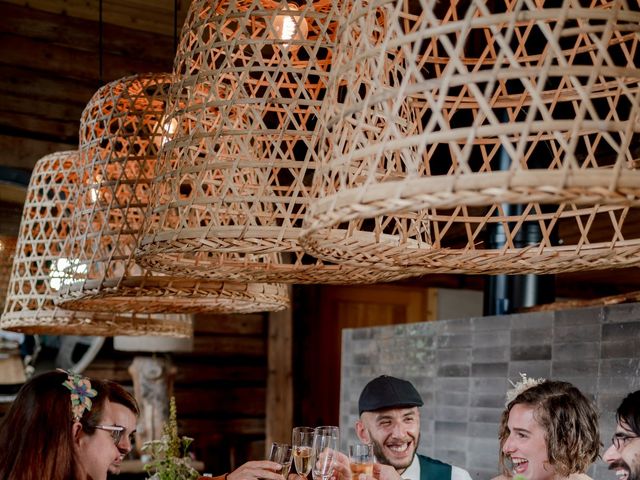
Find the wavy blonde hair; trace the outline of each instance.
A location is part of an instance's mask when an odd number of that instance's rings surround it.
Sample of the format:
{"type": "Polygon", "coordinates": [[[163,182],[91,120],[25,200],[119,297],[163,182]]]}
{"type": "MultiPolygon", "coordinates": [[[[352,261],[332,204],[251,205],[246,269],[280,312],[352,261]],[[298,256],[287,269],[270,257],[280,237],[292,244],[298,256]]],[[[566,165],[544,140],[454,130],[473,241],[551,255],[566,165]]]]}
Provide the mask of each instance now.
{"type": "Polygon", "coordinates": [[[534,417],[544,429],[547,448],[547,455],[549,462],[560,476],[565,477],[573,473],[584,473],[598,457],[601,445],[599,432],[598,415],[592,402],[584,396],[581,391],[568,382],[546,380],[523,391],[508,404],[502,415],[499,431],[500,451],[500,464],[505,475],[509,477],[509,470],[506,463],[507,458],[502,449],[509,435],[509,430],[507,425],[510,412],[514,405],[519,404],[529,405],[535,409],[534,417]]]}

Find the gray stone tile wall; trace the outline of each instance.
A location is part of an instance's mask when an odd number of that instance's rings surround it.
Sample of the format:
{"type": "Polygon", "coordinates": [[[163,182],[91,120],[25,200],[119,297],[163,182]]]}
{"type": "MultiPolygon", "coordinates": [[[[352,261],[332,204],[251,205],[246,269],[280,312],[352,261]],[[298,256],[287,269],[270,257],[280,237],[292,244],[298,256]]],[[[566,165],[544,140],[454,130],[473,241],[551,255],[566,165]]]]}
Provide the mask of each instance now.
{"type": "MultiPolygon", "coordinates": [[[[640,303],[607,307],[493,317],[482,317],[361,329],[343,330],[340,420],[344,449],[348,443],[356,440],[353,426],[357,418],[357,401],[361,390],[370,379],[381,374],[391,374],[412,381],[423,397],[420,452],[468,469],[475,479],[490,479],[498,473],[498,452],[497,429],[510,379],[518,382],[520,371],[531,376],[570,381],[595,400],[601,415],[601,426],[604,448],[608,448],[614,428],[615,410],[626,393],[640,388],[640,303]]],[[[614,480],[614,476],[600,460],[589,472],[595,480],[614,480]]]]}

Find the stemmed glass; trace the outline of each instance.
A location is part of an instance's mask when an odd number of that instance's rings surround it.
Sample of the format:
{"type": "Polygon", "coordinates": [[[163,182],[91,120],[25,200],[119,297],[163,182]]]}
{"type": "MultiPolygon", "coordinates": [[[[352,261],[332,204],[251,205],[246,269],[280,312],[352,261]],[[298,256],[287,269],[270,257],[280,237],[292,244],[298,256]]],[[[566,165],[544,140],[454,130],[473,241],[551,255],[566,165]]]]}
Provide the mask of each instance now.
{"type": "Polygon", "coordinates": [[[313,466],[313,478],[317,480],[321,479],[326,480],[332,475],[335,463],[334,458],[334,451],[337,451],[339,442],[339,428],[335,426],[321,426],[314,429],[313,446],[312,452],[315,459],[313,466]]]}
{"type": "Polygon", "coordinates": [[[282,466],[281,473],[285,480],[288,478],[288,473],[289,473],[292,461],[292,449],[291,445],[287,444],[282,444],[274,442],[273,441],[268,459],[269,460],[278,463],[282,466]]]}
{"type": "Polygon", "coordinates": [[[314,430],[313,428],[301,426],[302,427],[295,427],[292,432],[292,449],[295,466],[298,474],[306,479],[311,470],[314,459],[312,450],[314,434],[314,430]]]}

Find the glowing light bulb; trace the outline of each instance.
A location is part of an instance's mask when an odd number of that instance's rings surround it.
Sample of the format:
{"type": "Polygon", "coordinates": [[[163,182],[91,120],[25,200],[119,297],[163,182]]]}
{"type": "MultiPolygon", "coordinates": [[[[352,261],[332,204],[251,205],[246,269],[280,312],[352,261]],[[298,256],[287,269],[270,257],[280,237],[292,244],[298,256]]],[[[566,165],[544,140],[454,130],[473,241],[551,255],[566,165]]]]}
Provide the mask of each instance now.
{"type": "MultiPolygon", "coordinates": [[[[303,40],[307,38],[308,30],[307,21],[300,15],[279,14],[274,18],[274,30],[275,28],[277,38],[283,40],[303,40]]],[[[288,11],[296,12],[300,11],[296,4],[290,3],[288,6],[288,11]]],[[[283,47],[285,48],[289,47],[289,43],[282,43],[283,47]]],[[[295,45],[290,48],[296,48],[299,46],[295,45]]]]}
{"type": "Polygon", "coordinates": [[[282,19],[283,19],[282,23],[281,32],[278,32],[281,38],[285,40],[289,40],[293,38],[295,31],[295,25],[291,17],[287,16],[283,16],[282,19]]]}
{"type": "MultiPolygon", "coordinates": [[[[92,186],[89,191],[91,200],[94,203],[98,201],[100,196],[98,188],[96,186],[92,186]]],[[[99,185],[101,181],[102,183],[102,175],[100,174],[96,174],[95,183],[99,185]]]]}
{"type": "Polygon", "coordinates": [[[162,125],[163,133],[161,143],[162,147],[171,139],[176,132],[178,123],[176,119],[172,117],[172,119],[168,121],[164,121],[162,125]]]}

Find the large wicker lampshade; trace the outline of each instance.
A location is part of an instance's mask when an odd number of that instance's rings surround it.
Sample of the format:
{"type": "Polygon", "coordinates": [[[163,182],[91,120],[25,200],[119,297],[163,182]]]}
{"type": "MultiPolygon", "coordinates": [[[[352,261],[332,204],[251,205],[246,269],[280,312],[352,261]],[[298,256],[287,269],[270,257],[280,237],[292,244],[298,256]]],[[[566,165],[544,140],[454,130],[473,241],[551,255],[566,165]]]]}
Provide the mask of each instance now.
{"type": "Polygon", "coordinates": [[[316,151],[320,111],[323,104],[339,21],[337,2],[304,0],[296,4],[269,0],[194,0],[189,10],[174,65],[175,82],[172,86],[167,121],[172,130],[162,148],[156,178],[152,186],[152,219],[145,229],[138,255],[140,263],[158,271],[216,279],[279,281],[302,283],[349,283],[391,280],[408,274],[406,270],[387,271],[339,266],[306,256],[298,241],[305,211],[309,202],[312,177],[318,162],[316,151]]]}
{"type": "Polygon", "coordinates": [[[288,306],[287,286],[280,284],[247,284],[154,274],[135,264],[133,254],[142,231],[142,225],[148,202],[149,184],[152,178],[159,148],[168,127],[164,115],[171,76],[167,74],[149,74],[130,77],[111,82],[98,90],[85,109],[81,120],[78,174],[80,181],[78,200],[72,216],[72,229],[65,247],[68,259],[73,257],[75,264],[70,271],[72,279],[61,288],[59,302],[65,308],[81,310],[158,313],[163,312],[195,313],[202,312],[236,313],[281,310],[288,306]]]}
{"type": "Polygon", "coordinates": [[[430,271],[478,273],[542,273],[628,266],[640,263],[639,195],[640,174],[637,170],[640,132],[639,6],[622,0],[562,1],[436,2],[424,0],[417,2],[355,0],[336,50],[323,122],[327,133],[320,145],[321,168],[316,171],[312,204],[307,211],[304,247],[320,257],[356,265],[378,264],[399,265],[430,271]],[[339,232],[334,226],[351,221],[359,227],[339,232]],[[489,240],[488,232],[497,232],[497,241],[489,240]]]}
{"type": "Polygon", "coordinates": [[[162,336],[188,337],[193,334],[192,319],[185,315],[147,315],[143,314],[119,315],[112,314],[68,311],[56,306],[54,302],[61,284],[65,280],[61,265],[69,263],[62,253],[64,242],[68,235],[70,218],[77,196],[74,190],[76,183],[74,167],[78,160],[78,151],[67,151],[47,155],[38,161],[33,170],[24,207],[4,312],[0,320],[0,329],[12,330],[30,334],[69,335],[145,335],[150,334],[162,336]]]}

